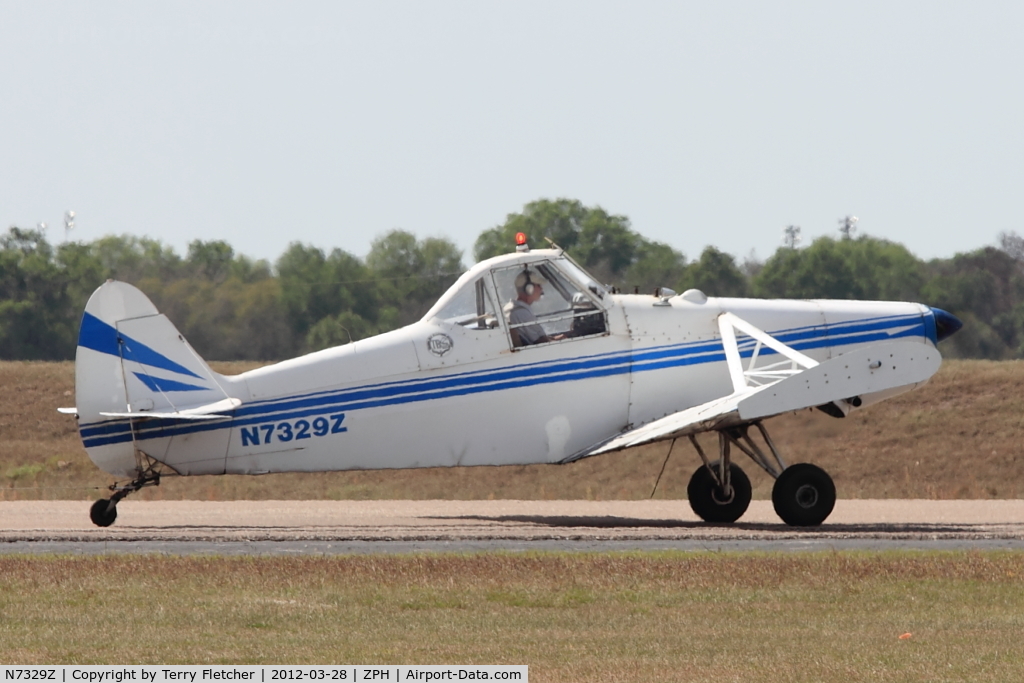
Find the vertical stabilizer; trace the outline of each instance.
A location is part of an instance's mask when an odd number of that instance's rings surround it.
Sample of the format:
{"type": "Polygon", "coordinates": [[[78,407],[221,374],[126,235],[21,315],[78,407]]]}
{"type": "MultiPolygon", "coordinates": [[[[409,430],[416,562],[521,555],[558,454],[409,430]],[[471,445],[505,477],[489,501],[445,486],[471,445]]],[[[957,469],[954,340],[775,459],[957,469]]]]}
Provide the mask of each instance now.
{"type": "MultiPolygon", "coordinates": [[[[135,448],[138,441],[139,419],[113,418],[102,413],[174,412],[227,399],[218,377],[141,291],[125,282],[109,281],[95,291],[87,304],[81,325],[76,358],[76,397],[80,432],[91,459],[104,470],[118,476],[132,476],[139,471],[135,448]]],[[[151,432],[142,451],[160,460],[171,439],[155,438],[151,432]]],[[[212,458],[223,457],[224,453],[211,453],[212,458]]]]}

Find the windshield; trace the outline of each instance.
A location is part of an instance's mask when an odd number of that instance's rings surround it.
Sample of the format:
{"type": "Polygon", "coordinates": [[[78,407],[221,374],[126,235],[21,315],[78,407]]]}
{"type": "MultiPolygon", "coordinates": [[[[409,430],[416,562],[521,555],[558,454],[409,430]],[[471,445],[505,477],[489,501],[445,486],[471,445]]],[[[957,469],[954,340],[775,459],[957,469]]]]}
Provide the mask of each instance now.
{"type": "Polygon", "coordinates": [[[604,310],[599,301],[606,292],[579,268],[567,260],[559,258],[512,265],[492,270],[493,282],[502,306],[503,316],[508,325],[513,347],[533,346],[558,341],[604,334],[607,328],[604,310]],[[572,274],[572,278],[566,276],[565,270],[572,274]]]}
{"type": "Polygon", "coordinates": [[[598,283],[584,270],[569,257],[563,255],[563,257],[559,262],[559,267],[575,280],[599,299],[603,299],[607,291],[603,286],[598,283]]]}

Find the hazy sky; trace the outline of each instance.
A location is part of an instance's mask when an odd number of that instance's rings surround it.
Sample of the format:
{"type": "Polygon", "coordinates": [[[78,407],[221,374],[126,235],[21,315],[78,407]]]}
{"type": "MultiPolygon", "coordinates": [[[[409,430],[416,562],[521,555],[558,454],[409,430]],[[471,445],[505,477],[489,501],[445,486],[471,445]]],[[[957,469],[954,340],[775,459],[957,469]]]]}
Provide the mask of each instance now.
{"type": "Polygon", "coordinates": [[[636,231],[695,256],[709,243],[744,258],[753,248],[762,260],[774,252],[788,223],[802,226],[805,241],[836,232],[839,217],[857,214],[860,231],[903,243],[920,257],[943,257],[996,242],[999,231],[1024,231],[1018,211],[1024,168],[1024,3],[912,2],[442,2],[57,2],[0,2],[0,228],[48,223],[51,241],[63,239],[62,212],[77,211],[76,240],[123,232],[159,238],[183,253],[192,239],[225,239],[242,253],[273,260],[294,240],[365,255],[373,238],[392,228],[456,240],[470,264],[475,236],[537,198],[571,197],[629,217],[636,231]]]}

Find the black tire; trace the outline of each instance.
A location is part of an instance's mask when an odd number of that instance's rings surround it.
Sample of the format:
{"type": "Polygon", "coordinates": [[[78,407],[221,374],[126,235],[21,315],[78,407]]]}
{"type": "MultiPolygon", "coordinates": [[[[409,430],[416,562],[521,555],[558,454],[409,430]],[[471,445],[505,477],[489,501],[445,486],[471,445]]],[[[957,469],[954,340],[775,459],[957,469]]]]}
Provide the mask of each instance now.
{"type": "Polygon", "coordinates": [[[116,506],[110,506],[108,499],[99,499],[90,507],[90,519],[96,525],[102,527],[108,527],[113,524],[117,517],[117,513],[116,506]]]}
{"type": "Polygon", "coordinates": [[[832,513],[836,499],[836,488],[831,478],[823,469],[808,463],[799,463],[786,468],[777,479],[773,487],[772,500],[775,511],[784,522],[791,526],[818,526],[832,513]]]}
{"type": "MultiPolygon", "coordinates": [[[[733,492],[732,498],[727,499],[706,466],[699,467],[692,475],[687,489],[690,506],[699,517],[708,523],[732,523],[739,519],[748,508],[752,495],[751,485],[748,477],[738,465],[733,462],[730,466],[730,482],[733,492]]],[[[718,461],[711,463],[717,472],[718,461]]]]}

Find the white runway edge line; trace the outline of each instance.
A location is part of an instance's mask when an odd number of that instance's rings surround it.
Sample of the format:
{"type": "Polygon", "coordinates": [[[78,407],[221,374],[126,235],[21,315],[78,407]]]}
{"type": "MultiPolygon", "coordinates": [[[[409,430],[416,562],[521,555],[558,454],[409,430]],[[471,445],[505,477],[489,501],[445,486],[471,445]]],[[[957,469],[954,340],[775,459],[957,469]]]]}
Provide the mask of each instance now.
{"type": "Polygon", "coordinates": [[[250,681],[256,683],[274,683],[280,681],[374,681],[378,683],[453,681],[529,681],[527,665],[288,665],[223,665],[201,666],[182,665],[80,666],[58,665],[49,666],[39,665],[20,666],[0,664],[0,681],[54,681],[58,683],[178,683],[213,683],[225,681],[250,681]]]}

